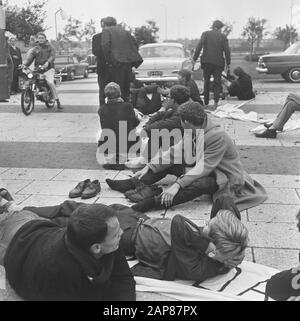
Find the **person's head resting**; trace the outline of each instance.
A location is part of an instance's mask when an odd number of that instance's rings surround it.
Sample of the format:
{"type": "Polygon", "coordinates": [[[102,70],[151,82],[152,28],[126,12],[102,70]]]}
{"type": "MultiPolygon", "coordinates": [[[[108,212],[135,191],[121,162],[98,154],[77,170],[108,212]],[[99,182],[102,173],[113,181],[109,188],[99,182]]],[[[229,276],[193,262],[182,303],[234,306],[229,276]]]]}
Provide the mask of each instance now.
{"type": "Polygon", "coordinates": [[[220,30],[224,27],[224,23],[223,22],[219,20],[215,20],[212,25],[212,29],[219,30],[220,30]]]}
{"type": "Polygon", "coordinates": [[[188,88],[182,85],[175,85],[171,87],[170,91],[170,95],[171,99],[173,99],[176,104],[180,105],[189,101],[190,97],[190,92],[188,88]]]}
{"type": "Polygon", "coordinates": [[[202,105],[198,102],[194,102],[192,101],[181,105],[178,110],[179,116],[181,120],[182,127],[185,129],[201,129],[205,128],[207,120],[207,115],[204,110],[202,105]]]}
{"type": "Polygon", "coordinates": [[[102,18],[100,24],[101,22],[101,27],[104,28],[112,27],[117,25],[117,20],[113,17],[107,16],[109,17],[102,18]]]}
{"type": "Polygon", "coordinates": [[[116,99],[121,97],[121,91],[120,87],[117,83],[111,82],[107,84],[104,90],[104,93],[106,97],[110,100],[112,99],[116,99]]]}
{"type": "Polygon", "coordinates": [[[179,69],[178,75],[178,79],[179,83],[184,85],[188,82],[190,81],[192,74],[192,72],[186,69],[181,69],[180,71],[179,69]]]}
{"type": "Polygon", "coordinates": [[[84,204],[77,208],[72,214],[67,225],[67,238],[72,245],[92,255],[96,258],[98,258],[106,254],[112,253],[118,249],[120,240],[122,233],[119,222],[115,214],[114,210],[107,206],[100,204],[84,204]]]}
{"type": "Polygon", "coordinates": [[[45,34],[46,33],[40,32],[38,33],[37,34],[37,42],[41,45],[45,44],[47,42],[47,38],[45,34]]]}
{"type": "Polygon", "coordinates": [[[222,262],[226,260],[231,259],[243,253],[248,245],[249,239],[248,235],[248,231],[241,221],[229,210],[220,210],[214,218],[209,221],[208,226],[208,235],[212,240],[216,248],[216,259],[222,262]]]}

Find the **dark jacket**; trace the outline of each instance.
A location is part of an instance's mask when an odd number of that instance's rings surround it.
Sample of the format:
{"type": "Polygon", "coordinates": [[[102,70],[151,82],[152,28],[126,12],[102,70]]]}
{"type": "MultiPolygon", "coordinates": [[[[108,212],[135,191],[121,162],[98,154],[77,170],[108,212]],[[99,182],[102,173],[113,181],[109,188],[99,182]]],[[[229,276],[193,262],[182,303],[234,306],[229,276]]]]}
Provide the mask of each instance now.
{"type": "Polygon", "coordinates": [[[43,45],[39,44],[28,51],[28,55],[25,62],[24,61],[24,65],[29,66],[30,66],[33,61],[35,61],[35,67],[37,67],[41,65],[43,65],[47,62],[49,62],[48,70],[54,68],[55,54],[55,50],[53,46],[48,42],[47,42],[43,45]]]}
{"type": "Polygon", "coordinates": [[[106,63],[104,54],[102,48],[101,37],[102,39],[102,33],[97,33],[99,34],[94,35],[92,39],[92,52],[97,58],[97,74],[104,74],[106,71],[106,63]]]}
{"type": "Polygon", "coordinates": [[[97,259],[75,247],[66,239],[66,229],[61,227],[53,222],[45,220],[35,220],[27,223],[21,227],[12,240],[7,250],[4,260],[4,264],[6,271],[6,275],[10,284],[17,294],[26,300],[104,300],[135,300],[135,283],[123,253],[120,249],[99,259],[97,259]]]}
{"type": "Polygon", "coordinates": [[[106,63],[110,65],[115,65],[119,63],[128,63],[133,67],[138,68],[142,64],[143,60],[138,51],[138,46],[136,41],[134,37],[130,33],[119,26],[115,26],[103,29],[101,39],[102,48],[105,58],[106,63]]]}
{"type": "Polygon", "coordinates": [[[190,97],[193,101],[198,102],[202,105],[203,105],[203,102],[200,96],[200,93],[198,87],[196,83],[193,79],[191,79],[185,84],[183,85],[190,89],[190,97]]]}
{"type": "Polygon", "coordinates": [[[20,49],[18,47],[14,48],[11,46],[9,46],[9,50],[11,57],[12,57],[15,68],[19,66],[21,63],[22,65],[22,57],[20,49]]]}
{"type": "Polygon", "coordinates": [[[271,277],[268,281],[266,287],[266,296],[271,298],[277,301],[286,301],[294,297],[300,297],[300,264],[299,266],[289,270],[283,271],[271,277]]]}
{"type": "Polygon", "coordinates": [[[218,66],[224,68],[225,64],[224,53],[226,58],[226,64],[230,66],[231,59],[231,55],[230,51],[227,37],[219,31],[215,30],[211,30],[203,33],[199,42],[196,49],[193,59],[196,61],[200,54],[203,48],[203,52],[201,58],[201,65],[210,64],[218,66]]]}
{"type": "MultiPolygon", "coordinates": [[[[130,103],[115,101],[112,100],[99,107],[98,113],[100,118],[100,122],[102,130],[105,129],[109,129],[113,131],[116,135],[117,141],[117,155],[119,152],[119,121],[127,121],[127,137],[123,137],[125,138],[127,143],[127,138],[130,131],[134,129],[139,123],[138,119],[137,119],[132,106],[130,103]]],[[[107,137],[101,136],[98,146],[102,145],[107,139],[107,137]]],[[[135,142],[128,142],[128,148],[135,142]]]]}

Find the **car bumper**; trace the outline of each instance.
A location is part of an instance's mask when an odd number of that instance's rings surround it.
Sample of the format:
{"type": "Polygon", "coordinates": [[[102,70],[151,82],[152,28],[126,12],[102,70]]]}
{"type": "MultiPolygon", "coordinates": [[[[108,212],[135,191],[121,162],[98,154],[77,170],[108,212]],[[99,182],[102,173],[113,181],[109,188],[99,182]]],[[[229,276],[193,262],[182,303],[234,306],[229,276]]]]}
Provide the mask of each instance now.
{"type": "Polygon", "coordinates": [[[178,82],[178,78],[177,76],[159,77],[148,77],[138,76],[137,74],[136,79],[138,79],[140,81],[148,83],[159,82],[157,83],[162,82],[178,82]]]}
{"type": "Polygon", "coordinates": [[[260,73],[268,73],[269,72],[268,68],[258,67],[256,67],[256,71],[258,71],[260,73]]]}
{"type": "Polygon", "coordinates": [[[68,73],[66,72],[59,72],[55,74],[58,76],[63,77],[68,76],[68,73]]]}

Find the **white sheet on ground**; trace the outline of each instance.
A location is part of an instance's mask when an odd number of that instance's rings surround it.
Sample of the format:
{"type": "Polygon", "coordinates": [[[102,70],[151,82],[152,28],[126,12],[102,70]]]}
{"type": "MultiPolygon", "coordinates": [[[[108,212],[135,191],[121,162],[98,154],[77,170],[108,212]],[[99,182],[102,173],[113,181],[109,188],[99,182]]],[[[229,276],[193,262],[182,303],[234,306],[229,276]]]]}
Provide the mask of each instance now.
{"type": "MultiPolygon", "coordinates": [[[[266,123],[272,123],[275,119],[266,119],[260,118],[257,112],[253,112],[246,113],[242,110],[240,108],[244,105],[250,101],[246,101],[239,104],[232,104],[228,103],[220,106],[214,111],[209,114],[219,118],[226,118],[244,121],[249,121],[259,123],[261,124],[266,123]]],[[[290,131],[300,129],[300,119],[296,119],[294,120],[289,120],[284,127],[284,131],[290,131]]],[[[262,125],[260,125],[255,128],[250,130],[250,132],[255,133],[259,133],[267,129],[262,125]]]]}
{"type": "MultiPolygon", "coordinates": [[[[152,292],[167,296],[174,299],[184,301],[225,301],[229,300],[240,301],[263,301],[265,298],[265,289],[266,281],[273,275],[279,272],[278,270],[255,263],[244,261],[241,265],[227,273],[205,281],[199,284],[198,282],[178,280],[174,281],[164,281],[141,277],[135,277],[136,283],[136,290],[142,292],[152,292]]],[[[128,263],[132,266],[138,262],[136,261],[132,261],[128,263]]]]}

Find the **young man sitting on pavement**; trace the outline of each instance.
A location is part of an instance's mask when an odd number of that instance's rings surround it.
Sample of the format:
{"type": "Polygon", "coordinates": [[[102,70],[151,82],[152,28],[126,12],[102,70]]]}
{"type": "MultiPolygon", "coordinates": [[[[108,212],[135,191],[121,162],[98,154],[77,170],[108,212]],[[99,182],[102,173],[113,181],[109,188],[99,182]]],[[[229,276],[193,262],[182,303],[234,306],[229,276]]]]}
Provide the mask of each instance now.
{"type": "Polygon", "coordinates": [[[97,300],[101,301],[108,300],[130,301],[135,300],[135,283],[122,249],[119,248],[119,243],[122,233],[119,222],[113,209],[107,206],[99,204],[88,205],[71,202],[65,202],[57,211],[57,208],[18,208],[13,202],[5,189],[1,189],[0,196],[0,264],[4,264],[7,278],[12,288],[25,300],[69,300],[97,300]]]}
{"type": "Polygon", "coordinates": [[[267,123],[263,125],[267,128],[263,133],[259,134],[255,134],[256,137],[261,138],[268,138],[275,139],[277,136],[277,131],[283,132],[284,126],[290,118],[295,111],[300,111],[300,96],[293,93],[290,93],[286,99],[286,100],[282,109],[278,115],[277,116],[274,122],[271,124],[267,123]]]}
{"type": "Polygon", "coordinates": [[[189,102],[181,105],[178,111],[182,126],[185,130],[184,135],[178,144],[172,146],[165,152],[159,153],[140,171],[136,173],[135,177],[125,180],[106,180],[107,184],[113,189],[124,193],[131,190],[137,189],[137,195],[143,189],[143,200],[134,205],[133,209],[144,212],[154,209],[166,208],[192,200],[204,194],[211,194],[214,198],[227,192],[232,197],[241,211],[266,201],[267,196],[263,187],[249,176],[244,170],[234,143],[229,136],[219,125],[215,125],[202,108],[198,102],[189,102]],[[150,186],[169,174],[174,175],[178,177],[175,183],[158,196],[154,193],[150,186]],[[188,166],[193,167],[186,172],[188,166]]]}
{"type": "MultiPolygon", "coordinates": [[[[240,214],[230,197],[224,196],[215,201],[211,214],[211,219],[205,227],[200,227],[179,214],[173,218],[150,218],[126,206],[115,204],[108,207],[103,205],[88,205],[71,201],[66,201],[58,206],[42,207],[27,207],[20,211],[12,201],[2,206],[0,228],[1,244],[3,248],[2,257],[6,251],[4,262],[8,279],[13,288],[24,298],[40,300],[47,299],[78,299],[85,300],[89,299],[134,300],[134,284],[121,250],[128,256],[134,256],[140,261],[132,270],[135,275],[168,280],[183,279],[201,281],[227,272],[241,263],[244,258],[244,251],[248,242],[248,231],[240,220],[240,214]],[[104,241],[99,241],[99,237],[106,234],[104,241]],[[118,249],[119,239],[121,249],[118,249]]],[[[0,195],[0,206],[3,201],[0,195]]]]}

